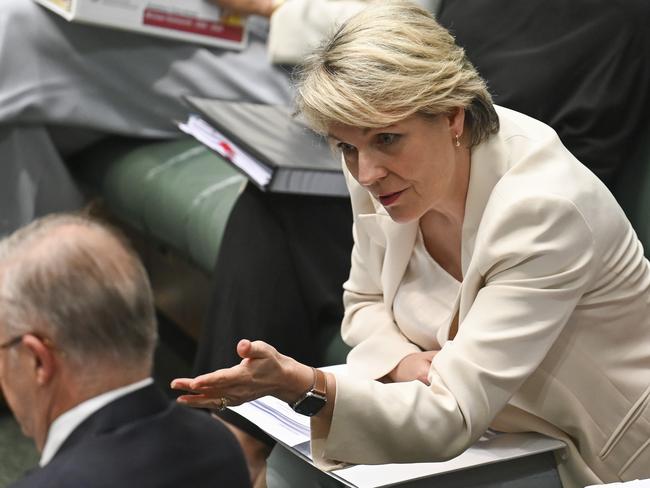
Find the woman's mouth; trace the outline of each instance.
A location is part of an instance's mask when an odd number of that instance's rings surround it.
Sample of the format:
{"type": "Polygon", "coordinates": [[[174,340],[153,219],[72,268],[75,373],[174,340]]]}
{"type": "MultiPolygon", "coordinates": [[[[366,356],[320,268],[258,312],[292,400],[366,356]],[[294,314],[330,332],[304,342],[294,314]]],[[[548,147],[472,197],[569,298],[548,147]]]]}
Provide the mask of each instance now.
{"type": "Polygon", "coordinates": [[[380,202],[384,207],[389,206],[392,204],[396,202],[403,192],[403,190],[397,192],[381,195],[378,197],[380,202]]]}

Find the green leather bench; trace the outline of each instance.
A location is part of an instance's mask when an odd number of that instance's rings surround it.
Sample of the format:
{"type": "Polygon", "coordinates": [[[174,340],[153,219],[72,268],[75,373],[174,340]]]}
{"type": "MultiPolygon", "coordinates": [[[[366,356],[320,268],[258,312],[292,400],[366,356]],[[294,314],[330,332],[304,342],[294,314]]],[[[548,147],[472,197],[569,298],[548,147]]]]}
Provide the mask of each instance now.
{"type": "MultiPolygon", "coordinates": [[[[210,296],[210,274],[216,259],[223,233],[231,211],[248,180],[220,157],[190,137],[167,141],[148,141],[110,138],[78,154],[70,163],[73,172],[90,196],[99,200],[100,212],[125,230],[139,252],[150,275],[158,309],[194,339],[198,338],[210,296]]],[[[343,342],[336,326],[336,330],[325,330],[317,340],[324,353],[327,362],[332,364],[344,362],[348,348],[343,342]]]]}
{"type": "Polygon", "coordinates": [[[197,266],[205,270],[210,270],[214,264],[225,225],[237,197],[246,184],[246,178],[206,147],[192,139],[183,138],[179,140],[147,142],[136,140],[109,139],[78,155],[73,163],[76,175],[92,193],[100,195],[104,203],[113,215],[146,236],[168,246],[197,266]]]}
{"type": "Polygon", "coordinates": [[[119,138],[109,138],[76,155],[70,162],[73,173],[94,203],[93,210],[123,228],[140,254],[149,273],[158,310],[195,340],[198,336],[209,300],[210,284],[210,273],[214,264],[227,220],[239,194],[245,187],[247,180],[227,163],[201,144],[190,138],[156,141],[119,138]]]}

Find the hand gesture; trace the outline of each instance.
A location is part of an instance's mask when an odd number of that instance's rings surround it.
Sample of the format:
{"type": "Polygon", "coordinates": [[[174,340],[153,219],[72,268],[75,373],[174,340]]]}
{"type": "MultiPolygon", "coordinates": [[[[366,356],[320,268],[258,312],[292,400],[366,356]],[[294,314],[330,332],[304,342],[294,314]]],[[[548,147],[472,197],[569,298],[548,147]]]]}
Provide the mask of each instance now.
{"type": "Polygon", "coordinates": [[[310,388],[314,377],[311,368],[281,354],[273,346],[261,341],[241,340],[237,346],[237,353],[243,359],[237,366],[219,370],[193,378],[183,378],[172,380],[171,389],[184,390],[190,393],[179,397],[178,402],[194,407],[221,409],[226,405],[238,405],[266,395],[271,395],[288,402],[295,401],[302,393],[310,388]]]}

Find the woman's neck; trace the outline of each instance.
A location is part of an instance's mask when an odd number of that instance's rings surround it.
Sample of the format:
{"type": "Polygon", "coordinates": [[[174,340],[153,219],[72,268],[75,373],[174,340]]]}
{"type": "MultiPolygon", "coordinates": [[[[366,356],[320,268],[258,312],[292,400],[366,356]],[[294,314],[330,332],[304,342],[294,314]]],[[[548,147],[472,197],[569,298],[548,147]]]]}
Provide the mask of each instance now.
{"type": "Polygon", "coordinates": [[[422,234],[425,247],[430,255],[448,272],[458,280],[462,281],[461,254],[462,229],[465,213],[467,194],[469,185],[470,163],[470,149],[464,149],[455,162],[457,170],[448,194],[443,200],[443,204],[438,208],[431,209],[420,218],[419,224],[422,234]]]}

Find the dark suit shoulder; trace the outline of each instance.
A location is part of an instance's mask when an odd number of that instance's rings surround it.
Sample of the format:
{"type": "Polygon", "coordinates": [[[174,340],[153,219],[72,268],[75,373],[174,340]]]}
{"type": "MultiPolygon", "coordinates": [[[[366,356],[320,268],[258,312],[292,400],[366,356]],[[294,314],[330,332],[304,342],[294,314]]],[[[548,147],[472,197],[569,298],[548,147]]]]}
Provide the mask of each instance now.
{"type": "MultiPolygon", "coordinates": [[[[169,401],[164,409],[131,419],[122,418],[123,422],[108,429],[88,429],[71,445],[60,451],[46,467],[33,471],[10,488],[106,488],[110,487],[157,488],[185,486],[202,487],[246,488],[250,486],[248,470],[239,445],[233,436],[224,425],[203,412],[192,410],[169,401]]],[[[98,415],[111,415],[108,410],[98,415]]]]}

